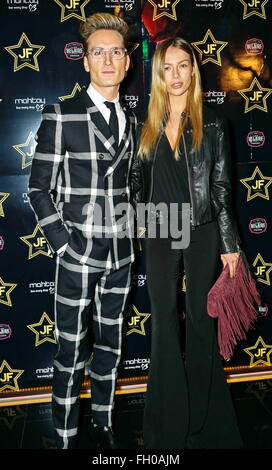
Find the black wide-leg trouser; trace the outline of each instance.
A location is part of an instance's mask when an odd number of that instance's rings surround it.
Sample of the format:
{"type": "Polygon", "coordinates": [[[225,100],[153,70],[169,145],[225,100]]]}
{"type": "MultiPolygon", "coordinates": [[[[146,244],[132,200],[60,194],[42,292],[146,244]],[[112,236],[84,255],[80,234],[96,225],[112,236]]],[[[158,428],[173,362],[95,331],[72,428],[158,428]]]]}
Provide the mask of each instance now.
{"type": "Polygon", "coordinates": [[[147,284],[151,303],[152,321],[152,341],[151,362],[149,374],[143,425],[145,448],[156,449],[209,448],[240,448],[242,444],[230,395],[218,349],[214,321],[207,313],[207,295],[215,280],[219,249],[219,236],[217,222],[214,221],[191,230],[190,246],[186,249],[171,249],[171,239],[150,238],[145,241],[147,284]],[[182,357],[180,328],[177,311],[177,293],[182,255],[186,278],[186,330],[185,363],[182,357]]]}
{"type": "Polygon", "coordinates": [[[81,386],[84,377],[85,363],[90,355],[90,347],[88,343],[89,325],[92,325],[94,345],[90,367],[92,415],[96,424],[102,426],[111,426],[117,370],[121,355],[123,315],[126,305],[131,283],[131,263],[116,270],[110,268],[106,269],[100,269],[76,262],[65,252],[62,258],[57,258],[55,293],[55,318],[58,343],[58,349],[54,359],[53,389],[52,398],[52,411],[53,421],[57,434],[57,446],[63,449],[75,447],[78,430],[80,395],[81,386]]]}

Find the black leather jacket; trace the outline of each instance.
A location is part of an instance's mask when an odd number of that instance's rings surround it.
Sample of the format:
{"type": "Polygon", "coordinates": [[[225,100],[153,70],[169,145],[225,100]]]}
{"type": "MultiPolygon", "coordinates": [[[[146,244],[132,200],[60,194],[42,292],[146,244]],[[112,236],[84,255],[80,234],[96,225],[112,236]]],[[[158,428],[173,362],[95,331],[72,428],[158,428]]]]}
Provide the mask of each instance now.
{"type": "MultiPolygon", "coordinates": [[[[209,222],[217,218],[221,237],[221,254],[239,251],[239,245],[240,241],[232,214],[231,205],[231,164],[228,140],[224,121],[215,114],[213,110],[203,107],[203,138],[201,146],[195,151],[191,153],[192,143],[192,128],[188,125],[181,140],[187,164],[189,188],[191,199],[191,224],[193,229],[199,225],[209,222]]],[[[132,164],[131,181],[132,198],[134,205],[139,202],[147,204],[152,201],[153,183],[153,172],[159,138],[150,158],[141,159],[136,155],[132,164]]]]}

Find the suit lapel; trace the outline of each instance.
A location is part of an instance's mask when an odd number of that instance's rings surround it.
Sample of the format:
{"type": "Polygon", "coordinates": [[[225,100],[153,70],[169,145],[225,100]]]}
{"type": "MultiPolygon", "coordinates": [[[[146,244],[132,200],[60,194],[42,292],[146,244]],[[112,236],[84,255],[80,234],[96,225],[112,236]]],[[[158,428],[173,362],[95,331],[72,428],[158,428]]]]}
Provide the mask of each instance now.
{"type": "Polygon", "coordinates": [[[84,87],[81,92],[78,96],[79,102],[86,108],[87,112],[87,117],[89,117],[89,123],[90,131],[94,133],[101,142],[106,148],[112,157],[112,161],[114,168],[123,157],[131,141],[133,141],[131,119],[130,121],[130,116],[124,105],[123,110],[125,114],[126,124],[124,132],[121,140],[118,146],[117,150],[115,150],[114,143],[114,138],[109,127],[102,114],[94,104],[87,92],[84,87]]]}
{"type": "Polygon", "coordinates": [[[102,114],[94,104],[87,92],[85,88],[83,88],[79,96],[79,100],[81,104],[85,106],[87,112],[87,116],[89,123],[90,132],[93,132],[96,136],[106,148],[109,152],[112,157],[116,156],[115,155],[115,150],[113,146],[114,142],[115,142],[110,129],[102,114]]]}
{"type": "Polygon", "coordinates": [[[113,158],[113,162],[112,167],[115,168],[123,157],[128,148],[130,143],[132,140],[132,127],[129,114],[128,113],[125,107],[123,107],[123,110],[125,114],[126,119],[126,123],[125,130],[117,150],[114,157],[113,158]]]}

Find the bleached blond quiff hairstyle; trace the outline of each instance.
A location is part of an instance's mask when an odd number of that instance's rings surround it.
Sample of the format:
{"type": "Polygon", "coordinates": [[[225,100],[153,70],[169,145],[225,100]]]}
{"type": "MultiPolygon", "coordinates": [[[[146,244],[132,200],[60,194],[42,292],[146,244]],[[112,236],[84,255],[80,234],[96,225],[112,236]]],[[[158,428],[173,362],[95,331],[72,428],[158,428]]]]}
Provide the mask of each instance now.
{"type": "Polygon", "coordinates": [[[83,41],[83,45],[86,53],[88,47],[87,45],[90,35],[101,29],[117,31],[122,37],[124,42],[124,47],[126,48],[128,44],[128,26],[126,22],[121,18],[108,13],[95,13],[87,18],[85,22],[80,24],[79,30],[83,41]]]}
{"type": "Polygon", "coordinates": [[[166,50],[171,46],[176,47],[186,52],[189,56],[194,69],[191,84],[188,90],[187,101],[185,110],[186,114],[185,118],[181,119],[174,151],[175,158],[179,159],[179,144],[188,120],[192,126],[192,136],[193,140],[192,151],[201,145],[203,135],[202,96],[201,78],[195,55],[192,48],[188,42],[179,37],[167,39],[160,43],[155,50],[152,61],[152,79],[150,99],[149,101],[147,118],[142,129],[138,154],[142,158],[149,157],[155,145],[161,131],[165,126],[168,120],[170,112],[170,106],[169,97],[164,77],[164,69],[166,50]]]}

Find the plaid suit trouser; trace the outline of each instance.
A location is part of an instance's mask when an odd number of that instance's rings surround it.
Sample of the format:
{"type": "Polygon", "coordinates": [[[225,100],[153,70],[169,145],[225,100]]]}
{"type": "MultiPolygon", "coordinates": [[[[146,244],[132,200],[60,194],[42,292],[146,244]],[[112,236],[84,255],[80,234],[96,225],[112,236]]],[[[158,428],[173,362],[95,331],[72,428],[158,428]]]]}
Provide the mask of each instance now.
{"type": "Polygon", "coordinates": [[[92,322],[94,339],[92,360],[90,366],[92,415],[96,424],[103,426],[111,426],[112,411],[114,403],[116,376],[121,354],[123,316],[130,288],[131,264],[126,265],[117,270],[96,268],[78,263],[66,253],[61,257],[57,257],[55,296],[55,313],[56,331],[58,342],[58,349],[54,359],[54,366],[52,404],[53,421],[57,434],[58,447],[65,448],[74,447],[78,430],[79,409],[80,401],[79,395],[84,375],[85,363],[91,352],[88,343],[88,325],[92,322]]]}

